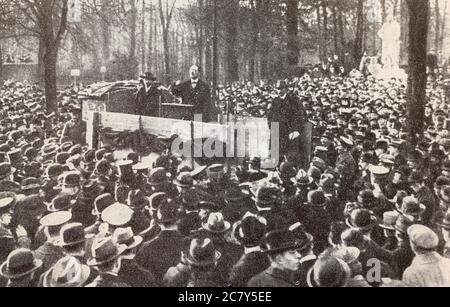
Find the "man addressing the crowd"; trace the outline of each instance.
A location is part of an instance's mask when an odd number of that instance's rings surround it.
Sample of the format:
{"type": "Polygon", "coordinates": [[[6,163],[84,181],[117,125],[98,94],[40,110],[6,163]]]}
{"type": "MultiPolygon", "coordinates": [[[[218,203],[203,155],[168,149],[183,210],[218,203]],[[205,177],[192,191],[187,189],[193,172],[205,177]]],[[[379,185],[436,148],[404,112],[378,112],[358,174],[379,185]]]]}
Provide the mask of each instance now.
{"type": "Polygon", "coordinates": [[[182,104],[187,105],[192,105],[194,114],[201,114],[203,122],[208,122],[214,120],[215,111],[212,105],[211,98],[211,91],[209,86],[205,82],[200,79],[199,74],[199,67],[195,65],[190,68],[190,80],[183,83],[179,81],[172,87],[172,93],[176,96],[182,98],[182,104]]]}

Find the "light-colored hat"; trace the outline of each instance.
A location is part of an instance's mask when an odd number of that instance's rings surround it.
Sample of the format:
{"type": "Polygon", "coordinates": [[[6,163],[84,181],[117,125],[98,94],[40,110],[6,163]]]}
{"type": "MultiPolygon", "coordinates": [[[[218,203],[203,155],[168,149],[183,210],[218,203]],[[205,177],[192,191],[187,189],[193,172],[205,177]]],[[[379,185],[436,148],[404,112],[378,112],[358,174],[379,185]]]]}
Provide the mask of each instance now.
{"type": "Polygon", "coordinates": [[[417,224],[409,227],[407,231],[408,235],[410,239],[411,243],[420,248],[427,249],[433,249],[437,247],[439,243],[439,239],[436,233],[431,230],[431,229],[427,227],[422,225],[417,224]]]}

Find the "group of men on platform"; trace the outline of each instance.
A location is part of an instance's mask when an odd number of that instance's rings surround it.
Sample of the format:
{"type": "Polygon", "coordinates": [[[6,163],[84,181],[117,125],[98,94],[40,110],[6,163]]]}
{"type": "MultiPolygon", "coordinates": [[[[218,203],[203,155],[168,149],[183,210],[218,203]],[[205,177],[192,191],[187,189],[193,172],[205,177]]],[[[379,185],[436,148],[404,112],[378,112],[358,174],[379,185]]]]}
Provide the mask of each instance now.
{"type": "MultiPolygon", "coordinates": [[[[370,78],[305,78],[251,90],[246,102],[236,101],[244,109],[261,107],[271,116],[270,122],[282,121],[285,130],[297,129],[296,124],[275,117],[303,118],[315,124],[313,150],[307,167],[301,167],[299,152],[289,146],[277,169],[265,170],[261,168],[262,157],[252,157],[243,164],[229,169],[220,164],[207,165],[194,169],[186,166],[168,149],[150,166],[136,153],[130,153],[125,160],[118,159],[114,144],[89,149],[82,138],[79,103],[71,92],[60,92],[58,98],[58,114],[49,117],[44,111],[42,90],[25,84],[7,83],[0,90],[0,245],[0,284],[11,287],[161,287],[203,287],[207,286],[258,287],[335,287],[450,286],[450,211],[450,139],[447,101],[441,93],[443,85],[436,82],[428,84],[425,133],[417,144],[410,144],[404,118],[406,113],[405,86],[398,80],[383,82],[370,78]],[[52,121],[53,130],[44,129],[47,121],[52,121]],[[371,278],[374,267],[379,278],[371,278]],[[258,102],[267,98],[267,104],[258,102]]],[[[227,99],[235,99],[241,88],[227,87],[222,91],[234,91],[227,99]]],[[[199,86],[193,73],[189,89],[199,86]]]]}

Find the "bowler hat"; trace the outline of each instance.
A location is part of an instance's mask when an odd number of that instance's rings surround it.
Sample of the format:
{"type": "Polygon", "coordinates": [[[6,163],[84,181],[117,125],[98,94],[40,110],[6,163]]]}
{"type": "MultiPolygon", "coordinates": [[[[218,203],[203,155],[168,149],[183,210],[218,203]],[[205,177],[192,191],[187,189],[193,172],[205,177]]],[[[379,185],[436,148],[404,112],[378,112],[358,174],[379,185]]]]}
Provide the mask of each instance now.
{"type": "Polygon", "coordinates": [[[62,185],[65,187],[71,188],[74,187],[80,187],[81,185],[81,178],[79,173],[75,172],[69,172],[64,176],[62,185]]]}
{"type": "Polygon", "coordinates": [[[92,258],[88,260],[87,265],[92,266],[96,266],[104,264],[109,263],[120,257],[127,249],[127,245],[118,245],[114,243],[111,237],[105,238],[97,238],[94,242],[92,246],[92,258]]]}
{"type": "Polygon", "coordinates": [[[184,173],[180,173],[174,181],[174,184],[180,187],[184,188],[188,188],[193,186],[194,182],[194,180],[191,174],[186,172],[184,173]]]}
{"type": "Polygon", "coordinates": [[[294,165],[289,162],[283,162],[277,170],[281,177],[284,178],[292,178],[296,176],[297,174],[297,170],[294,165]]]}
{"type": "Polygon", "coordinates": [[[22,181],[22,191],[28,191],[32,190],[39,189],[42,187],[41,181],[38,179],[30,177],[31,178],[26,178],[23,180],[22,181]]]}
{"type": "Polygon", "coordinates": [[[152,186],[158,186],[164,184],[168,182],[168,177],[167,172],[164,168],[160,167],[161,168],[156,168],[151,171],[150,173],[149,180],[149,184],[152,186]]]}
{"type": "Polygon", "coordinates": [[[235,227],[234,236],[240,243],[246,247],[253,247],[260,246],[263,238],[266,232],[267,220],[263,217],[247,212],[242,219],[242,220],[237,222],[235,227]]]}
{"type": "Polygon", "coordinates": [[[149,198],[150,206],[151,209],[156,210],[158,209],[161,203],[169,198],[167,194],[162,192],[158,192],[160,193],[155,193],[149,198]]]}
{"type": "Polygon", "coordinates": [[[63,247],[68,247],[80,244],[86,241],[87,239],[87,235],[86,237],[84,226],[80,223],[71,223],[66,225],[65,225],[61,228],[60,235],[60,240],[57,241],[55,245],[63,247]]]}
{"type": "Polygon", "coordinates": [[[13,150],[9,152],[8,153],[8,157],[11,164],[11,165],[15,165],[19,164],[23,162],[23,158],[22,153],[20,149],[15,149],[17,150],[13,150]]]}
{"type": "Polygon", "coordinates": [[[281,200],[280,196],[280,192],[277,188],[273,187],[268,187],[264,186],[259,188],[256,193],[256,196],[252,198],[255,202],[258,208],[271,208],[281,200]]]}
{"type": "Polygon", "coordinates": [[[250,193],[241,188],[239,185],[233,185],[235,184],[228,186],[225,191],[224,199],[229,202],[237,202],[241,201],[250,197],[250,193]]]}
{"type": "Polygon", "coordinates": [[[76,201],[71,196],[62,194],[63,195],[58,195],[53,199],[51,203],[48,207],[48,211],[51,212],[56,212],[69,210],[75,205],[76,201]]]}
{"type": "Polygon", "coordinates": [[[350,218],[347,218],[346,221],[347,226],[348,226],[355,229],[363,231],[363,232],[371,230],[377,223],[377,219],[375,215],[370,211],[366,209],[357,209],[352,211],[350,218]]]}
{"type": "Polygon", "coordinates": [[[7,259],[0,267],[0,274],[4,277],[8,279],[15,279],[20,278],[26,276],[39,269],[43,264],[42,260],[36,259],[33,254],[30,250],[21,248],[15,250],[10,253],[7,259]]]}
{"type": "Polygon", "coordinates": [[[129,207],[135,209],[139,210],[143,208],[148,207],[149,203],[149,199],[146,197],[145,193],[140,190],[133,190],[129,192],[128,197],[127,203],[129,207]]]}
{"type": "Polygon", "coordinates": [[[110,194],[108,192],[97,197],[94,202],[94,207],[93,214],[96,215],[100,215],[105,209],[109,207],[115,203],[115,201],[114,197],[110,194]]]}
{"type": "Polygon", "coordinates": [[[63,173],[63,169],[61,165],[59,164],[50,164],[46,169],[44,173],[44,177],[45,179],[49,179],[54,178],[59,176],[63,173]]]}
{"type": "Polygon", "coordinates": [[[307,278],[307,282],[309,287],[345,287],[351,275],[351,271],[348,265],[342,260],[335,257],[323,257],[318,259],[312,268],[308,271],[307,278]]]}

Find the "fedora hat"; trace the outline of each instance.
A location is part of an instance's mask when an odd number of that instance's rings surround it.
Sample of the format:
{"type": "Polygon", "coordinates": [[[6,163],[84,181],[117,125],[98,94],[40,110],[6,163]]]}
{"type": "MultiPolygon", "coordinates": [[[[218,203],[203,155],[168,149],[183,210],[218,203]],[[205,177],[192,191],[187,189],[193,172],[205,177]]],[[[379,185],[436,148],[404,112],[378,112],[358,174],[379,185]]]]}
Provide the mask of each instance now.
{"type": "Polygon", "coordinates": [[[343,287],[347,284],[349,279],[351,275],[351,270],[347,263],[344,261],[335,257],[323,257],[318,259],[312,268],[308,271],[307,278],[307,283],[310,288],[319,287],[343,287]]]}
{"type": "Polygon", "coordinates": [[[250,197],[250,192],[242,188],[238,185],[233,184],[226,188],[224,195],[224,199],[229,202],[237,202],[241,201],[250,197]]]}
{"type": "Polygon", "coordinates": [[[149,181],[150,186],[159,186],[168,182],[169,177],[168,176],[166,169],[159,167],[161,168],[156,168],[154,169],[150,172],[149,181]]]}
{"type": "Polygon", "coordinates": [[[66,211],[61,211],[57,212],[54,212],[47,215],[41,218],[40,223],[42,226],[47,227],[56,227],[64,225],[69,222],[72,218],[72,214],[70,212],[66,211]]]}
{"type": "Polygon", "coordinates": [[[181,207],[179,203],[172,199],[163,199],[160,204],[157,211],[155,218],[154,218],[157,223],[163,224],[170,223],[174,223],[180,219],[182,215],[182,212],[181,207]]]}
{"type": "Polygon", "coordinates": [[[301,252],[312,246],[314,239],[312,235],[306,232],[303,226],[300,222],[299,222],[292,225],[288,228],[296,237],[298,241],[298,247],[295,249],[300,252],[301,252]]]}
{"type": "Polygon", "coordinates": [[[180,173],[174,181],[173,181],[175,185],[184,188],[189,188],[193,186],[194,182],[194,180],[191,174],[187,172],[183,172],[185,173],[180,173]]]}
{"type": "Polygon", "coordinates": [[[243,246],[248,247],[253,247],[260,246],[263,238],[266,232],[267,220],[263,217],[247,212],[242,219],[236,223],[234,232],[234,236],[243,246]]]}
{"type": "Polygon", "coordinates": [[[201,239],[199,238],[192,240],[186,253],[185,259],[188,264],[195,267],[206,267],[210,266],[215,265],[220,258],[222,254],[216,249],[212,240],[208,238],[201,239]]]}
{"type": "Polygon", "coordinates": [[[350,218],[346,218],[346,224],[351,228],[359,230],[364,232],[367,231],[371,230],[376,224],[377,226],[377,219],[375,215],[369,210],[365,209],[356,209],[352,211],[350,218]]]}
{"type": "Polygon", "coordinates": [[[213,212],[211,213],[210,213],[207,221],[202,224],[203,229],[211,233],[220,234],[227,232],[231,227],[231,224],[225,220],[222,213],[220,212],[213,212]]]}
{"type": "Polygon", "coordinates": [[[313,178],[308,175],[302,168],[297,174],[295,178],[292,179],[292,182],[300,186],[308,186],[312,184],[314,180],[313,179],[313,178]]]}
{"type": "Polygon", "coordinates": [[[76,200],[72,199],[72,197],[68,195],[60,194],[62,195],[57,195],[48,206],[48,211],[50,212],[54,212],[65,211],[69,210],[76,204],[76,200]]]}
{"type": "Polygon", "coordinates": [[[295,250],[300,247],[300,243],[294,233],[287,228],[281,228],[283,229],[278,229],[270,232],[265,235],[263,239],[263,246],[262,251],[270,255],[280,254],[286,251],[291,250],[295,250]]]}
{"type": "Polygon", "coordinates": [[[252,197],[252,199],[255,203],[257,207],[262,208],[271,208],[281,200],[280,193],[280,192],[277,188],[273,187],[268,187],[264,186],[266,187],[260,187],[257,191],[255,197],[252,197]]]}
{"type": "Polygon", "coordinates": [[[87,262],[87,266],[97,266],[105,264],[113,261],[120,257],[127,249],[127,245],[118,245],[114,243],[111,237],[105,238],[98,238],[93,242],[92,249],[92,256],[87,262]]]}
{"type": "Polygon", "coordinates": [[[60,238],[56,243],[57,246],[66,247],[68,247],[80,244],[84,242],[86,242],[87,238],[84,227],[81,223],[71,223],[66,225],[65,225],[61,228],[60,233],[60,238]]]}
{"type": "Polygon", "coordinates": [[[383,222],[379,224],[380,227],[386,230],[391,230],[391,231],[395,230],[395,225],[399,217],[399,213],[396,211],[389,211],[384,213],[383,214],[383,222]]]}
{"type": "Polygon", "coordinates": [[[23,277],[28,275],[39,269],[43,264],[42,260],[36,259],[33,254],[30,250],[21,248],[13,251],[10,253],[7,259],[0,267],[0,274],[4,277],[8,279],[15,279],[23,277]]]}
{"type": "Polygon", "coordinates": [[[407,234],[407,232],[408,228],[414,224],[413,221],[406,217],[402,215],[400,215],[397,220],[394,226],[394,229],[399,232],[403,234],[407,234]]]}
{"type": "Polygon", "coordinates": [[[129,228],[117,228],[114,232],[112,236],[113,242],[118,245],[125,245],[127,248],[127,250],[131,250],[137,247],[142,244],[143,240],[144,239],[140,236],[135,236],[131,227],[127,227],[129,228]]]}
{"type": "Polygon", "coordinates": [[[401,205],[400,213],[403,215],[411,216],[416,217],[420,217],[426,210],[426,209],[425,205],[421,204],[414,196],[408,196],[404,198],[403,197],[402,207],[401,205]]]}
{"type": "Polygon", "coordinates": [[[42,279],[43,287],[48,288],[68,288],[83,287],[86,282],[89,278],[91,273],[91,269],[86,265],[82,264],[79,260],[72,256],[66,256],[58,261],[51,269],[44,274],[42,279]]]}
{"type": "Polygon", "coordinates": [[[308,203],[310,206],[317,207],[322,207],[326,205],[326,198],[324,192],[321,190],[313,190],[315,191],[310,191],[308,194],[308,203]]]}

